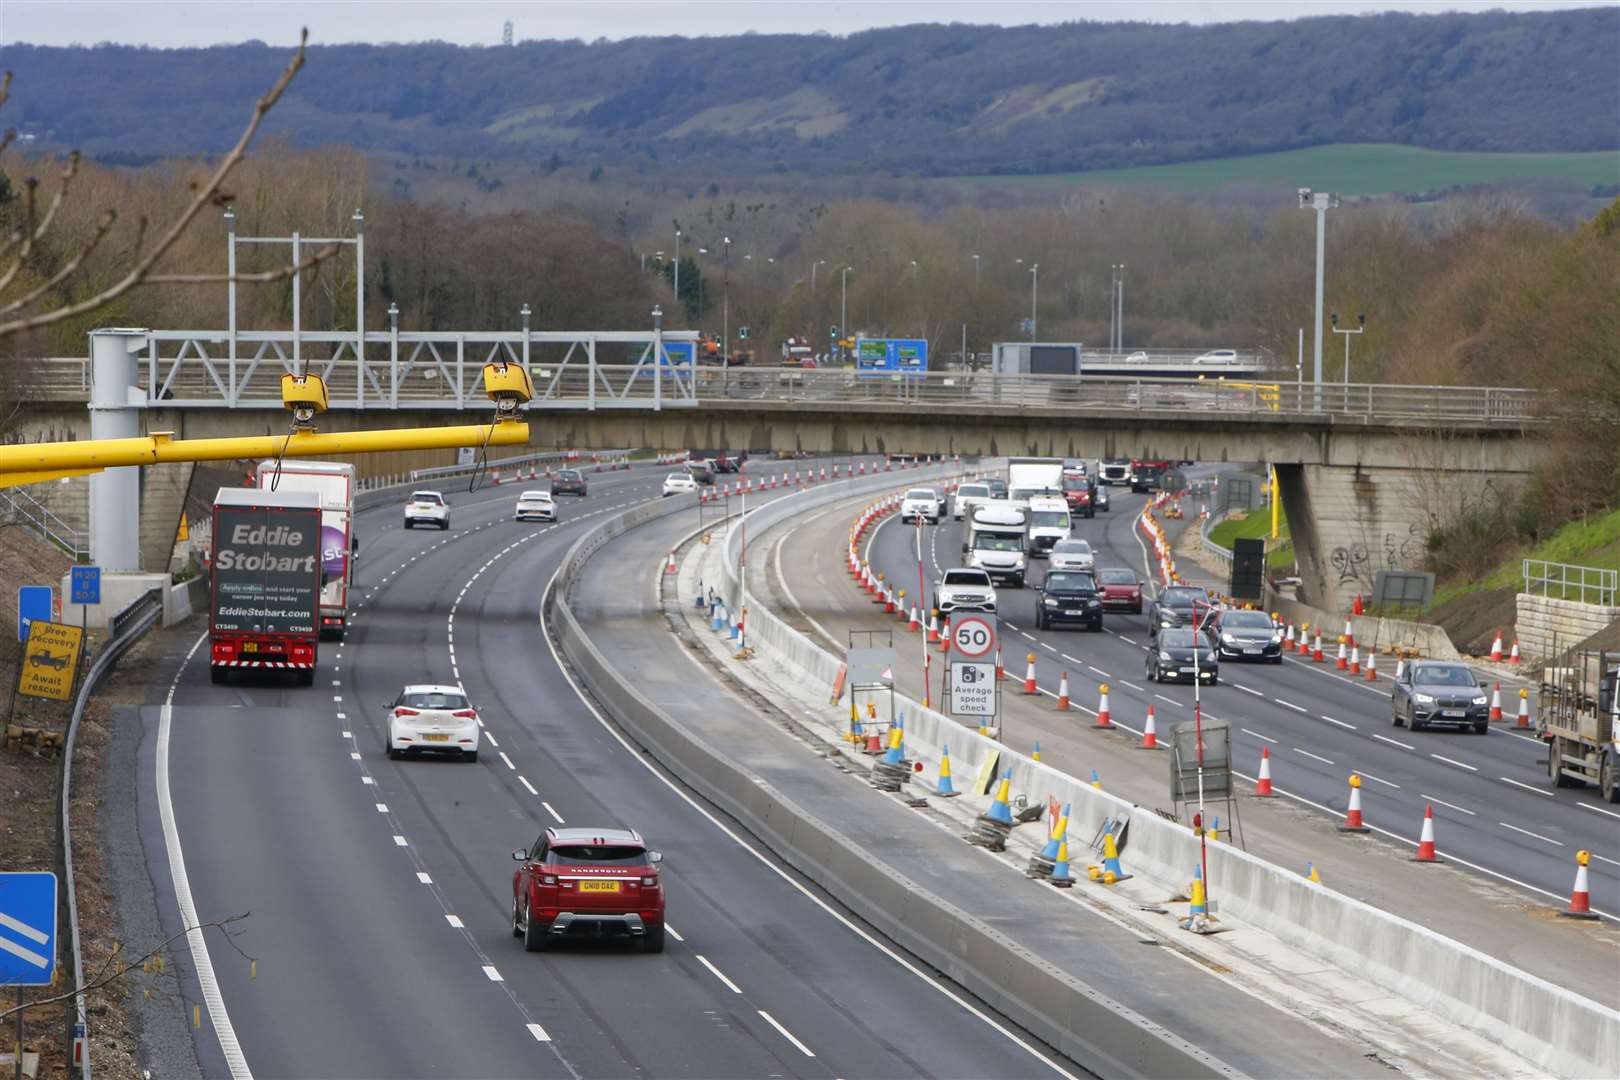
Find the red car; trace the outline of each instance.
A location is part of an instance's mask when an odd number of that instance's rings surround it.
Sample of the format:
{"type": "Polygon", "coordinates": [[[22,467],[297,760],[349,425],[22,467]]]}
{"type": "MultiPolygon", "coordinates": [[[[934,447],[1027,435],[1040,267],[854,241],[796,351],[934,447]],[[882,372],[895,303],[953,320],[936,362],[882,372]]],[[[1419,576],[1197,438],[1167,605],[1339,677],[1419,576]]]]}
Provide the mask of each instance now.
{"type": "Polygon", "coordinates": [[[526,951],[543,951],[552,940],[587,938],[639,939],[645,953],[663,952],[665,932],[665,898],[659,870],[663,855],[649,849],[637,831],[619,828],[548,828],[530,848],[513,850],[513,859],[521,864],[513,877],[512,935],[523,939],[526,951]]]}
{"type": "Polygon", "coordinates": [[[1063,494],[1067,502],[1071,515],[1082,515],[1088,518],[1094,517],[1096,509],[1092,493],[1091,480],[1083,473],[1064,472],[1061,479],[1063,494]]]}
{"type": "Polygon", "coordinates": [[[1122,611],[1139,614],[1143,612],[1142,586],[1132,570],[1118,568],[1102,568],[1095,573],[1102,596],[1103,610],[1122,611]]]}

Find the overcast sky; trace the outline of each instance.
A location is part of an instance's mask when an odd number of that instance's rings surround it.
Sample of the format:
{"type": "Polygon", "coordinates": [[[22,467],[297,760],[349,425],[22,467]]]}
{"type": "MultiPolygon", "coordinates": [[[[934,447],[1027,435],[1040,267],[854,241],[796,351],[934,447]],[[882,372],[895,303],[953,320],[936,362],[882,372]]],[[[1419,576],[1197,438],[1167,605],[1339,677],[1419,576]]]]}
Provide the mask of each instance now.
{"type": "Polygon", "coordinates": [[[1092,19],[1206,23],[1249,19],[1276,20],[1326,14],[1355,14],[1391,10],[1425,13],[1503,9],[1519,11],[1614,5],[1617,0],[1496,0],[1484,4],[1459,0],[1117,0],[864,0],[481,0],[0,0],[0,44],[16,42],[57,45],[109,42],[167,47],[196,46],[256,39],[281,46],[295,42],[300,25],[309,27],[312,43],[442,40],[463,44],[498,44],[504,20],[513,20],[516,38],[619,38],[643,35],[726,35],[750,31],[801,33],[824,31],[837,34],[917,22],[958,22],[1012,25],[1092,19]]]}

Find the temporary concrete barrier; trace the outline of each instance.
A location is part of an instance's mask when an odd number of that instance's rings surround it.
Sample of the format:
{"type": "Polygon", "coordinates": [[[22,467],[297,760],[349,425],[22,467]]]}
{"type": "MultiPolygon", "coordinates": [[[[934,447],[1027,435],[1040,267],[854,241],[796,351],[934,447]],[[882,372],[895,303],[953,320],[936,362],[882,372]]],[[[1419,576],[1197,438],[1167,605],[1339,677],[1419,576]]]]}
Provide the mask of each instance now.
{"type": "MultiPolygon", "coordinates": [[[[630,685],[585,634],[566,599],[590,554],[631,527],[677,512],[678,507],[657,503],[640,506],[601,524],[573,545],[545,602],[561,649],[592,691],[635,740],[684,781],[743,822],[785,860],[826,887],[858,915],[1043,1040],[1102,1076],[1232,1077],[1239,1074],[1197,1046],[1110,999],[1068,973],[1057,969],[981,920],[899,874],[850,839],[804,811],[761,778],[711,748],[630,685]]],[[[851,493],[845,486],[831,495],[835,499],[851,493]]]]}
{"type": "MultiPolygon", "coordinates": [[[[1391,646],[1417,649],[1425,658],[1449,660],[1460,659],[1460,655],[1445,630],[1437,625],[1365,615],[1350,617],[1357,644],[1361,646],[1391,646]]],[[[1334,614],[1296,600],[1271,595],[1266,598],[1267,611],[1276,612],[1285,622],[1309,622],[1311,626],[1322,630],[1324,642],[1334,641],[1342,632],[1346,615],[1342,612],[1334,614]]]]}
{"type": "MultiPolygon", "coordinates": [[[[1319,885],[1224,843],[1208,848],[1210,882],[1225,912],[1303,950],[1357,973],[1447,1020],[1469,1028],[1554,1073],[1566,1076],[1620,1076],[1620,1013],[1423,927],[1319,885]]],[[[1014,790],[1039,800],[1050,794],[1071,804],[1070,835],[1091,835],[1105,820],[1133,810],[1128,840],[1130,870],[1168,888],[1187,884],[1200,857],[1200,844],[1190,830],[1007,748],[904,695],[896,695],[906,715],[906,756],[937,768],[940,749],[948,742],[958,773],[976,771],[989,753],[1000,754],[1000,767],[1012,769],[1014,790]]],[[[808,677],[830,685],[840,660],[751,600],[748,636],[759,648],[798,667],[808,677]]],[[[805,510],[870,490],[871,486],[809,493],[749,512],[748,529],[755,536],[805,510]]],[[[1384,641],[1400,641],[1384,620],[1360,616],[1353,624],[1358,641],[1373,641],[1382,628],[1384,641]]],[[[1451,644],[1439,628],[1404,622],[1426,643],[1425,656],[1443,655],[1438,643],[1451,644]]],[[[728,588],[736,588],[738,547],[724,548],[728,588]]],[[[1340,628],[1325,612],[1295,604],[1313,624],[1340,628]]]]}

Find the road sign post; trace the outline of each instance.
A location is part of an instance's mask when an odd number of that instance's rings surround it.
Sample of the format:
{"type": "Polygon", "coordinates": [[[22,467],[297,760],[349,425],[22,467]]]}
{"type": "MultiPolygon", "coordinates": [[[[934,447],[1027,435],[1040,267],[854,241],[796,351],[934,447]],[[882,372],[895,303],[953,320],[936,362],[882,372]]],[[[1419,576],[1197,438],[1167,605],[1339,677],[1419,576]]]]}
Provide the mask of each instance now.
{"type": "Polygon", "coordinates": [[[997,616],[983,612],[960,612],[953,614],[950,627],[951,657],[947,670],[945,709],[953,715],[977,717],[980,727],[999,729],[999,683],[995,676],[994,658],[999,637],[997,616]]]}
{"type": "Polygon", "coordinates": [[[29,986],[50,986],[55,977],[57,917],[57,880],[54,872],[0,872],[0,986],[15,986],[17,995],[16,1030],[17,1076],[21,1075],[24,1035],[23,988],[29,986]]]}

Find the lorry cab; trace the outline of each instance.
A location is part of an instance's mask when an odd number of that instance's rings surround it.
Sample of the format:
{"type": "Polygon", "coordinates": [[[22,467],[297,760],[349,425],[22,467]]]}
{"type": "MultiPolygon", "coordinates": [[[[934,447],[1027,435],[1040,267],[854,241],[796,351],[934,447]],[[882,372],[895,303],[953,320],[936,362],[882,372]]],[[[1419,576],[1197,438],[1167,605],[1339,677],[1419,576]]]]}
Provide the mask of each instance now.
{"type": "Polygon", "coordinates": [[[1023,510],[1000,501],[992,501],[974,507],[966,539],[962,549],[967,567],[985,570],[996,584],[1004,583],[1016,588],[1023,588],[1026,579],[1027,516],[1023,510]]]}

